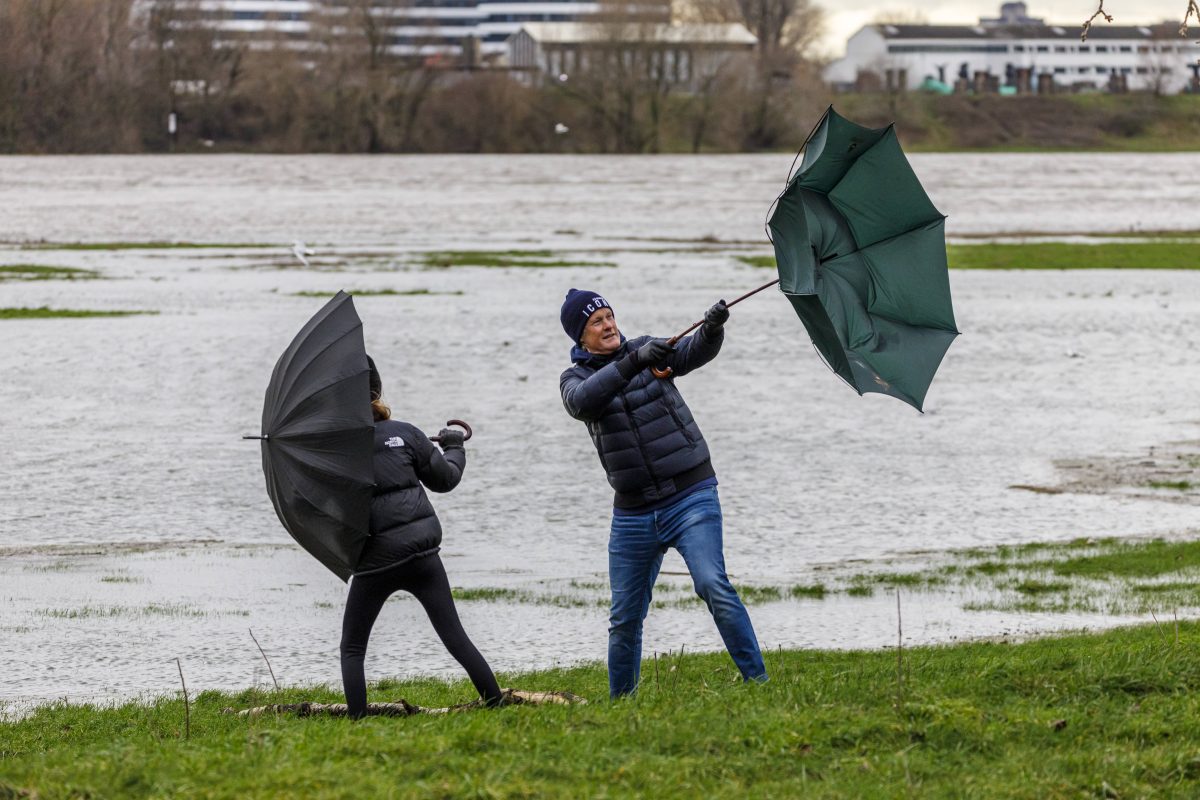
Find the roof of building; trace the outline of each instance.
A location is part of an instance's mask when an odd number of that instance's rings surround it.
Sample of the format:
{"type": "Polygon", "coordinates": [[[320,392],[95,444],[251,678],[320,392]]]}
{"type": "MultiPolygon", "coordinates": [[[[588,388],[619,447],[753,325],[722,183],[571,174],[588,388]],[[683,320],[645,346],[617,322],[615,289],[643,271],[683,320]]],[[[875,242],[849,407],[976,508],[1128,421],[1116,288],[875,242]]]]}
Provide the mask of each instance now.
{"type": "Polygon", "coordinates": [[[537,41],[565,44],[616,40],[700,44],[755,45],[758,39],[743,25],[738,23],[711,24],[707,23],[680,24],[625,22],[563,22],[559,23],[525,23],[520,29],[537,41]]]}
{"type": "MultiPolygon", "coordinates": [[[[887,39],[973,39],[978,40],[1047,39],[1078,40],[1081,33],[1081,25],[980,25],[976,26],[958,25],[903,25],[877,24],[871,26],[887,39]]],[[[1088,40],[1134,40],[1180,38],[1177,23],[1162,23],[1146,26],[1120,26],[1096,23],[1088,31],[1088,40]]]]}

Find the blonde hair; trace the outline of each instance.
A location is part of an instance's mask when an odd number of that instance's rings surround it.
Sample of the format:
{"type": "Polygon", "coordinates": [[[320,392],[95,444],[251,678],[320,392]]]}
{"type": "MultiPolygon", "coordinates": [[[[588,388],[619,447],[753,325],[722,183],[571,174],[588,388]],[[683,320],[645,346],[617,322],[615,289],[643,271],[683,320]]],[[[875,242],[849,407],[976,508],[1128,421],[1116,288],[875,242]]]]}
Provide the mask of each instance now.
{"type": "Polygon", "coordinates": [[[380,397],[373,397],[371,401],[371,405],[374,421],[376,422],[391,419],[391,410],[389,406],[384,403],[380,397]]]}

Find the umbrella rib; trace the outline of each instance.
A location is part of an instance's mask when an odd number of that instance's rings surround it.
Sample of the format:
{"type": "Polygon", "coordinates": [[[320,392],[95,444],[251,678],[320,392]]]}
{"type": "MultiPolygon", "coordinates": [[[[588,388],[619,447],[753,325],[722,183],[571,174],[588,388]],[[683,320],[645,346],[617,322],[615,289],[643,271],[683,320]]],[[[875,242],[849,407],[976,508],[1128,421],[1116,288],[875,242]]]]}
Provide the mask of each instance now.
{"type": "MultiPolygon", "coordinates": [[[[314,354],[312,358],[302,367],[298,373],[290,377],[288,391],[280,391],[280,399],[286,398],[290,390],[309,369],[319,357],[356,332],[361,333],[362,325],[361,320],[357,325],[330,342],[314,354]]],[[[276,419],[285,418],[295,410],[298,403],[293,405],[286,412],[277,407],[272,415],[276,419]]],[[[336,382],[327,385],[309,393],[309,397],[317,394],[336,384],[336,382]]],[[[368,372],[364,363],[364,368],[354,373],[359,374],[368,372]]]]}
{"type": "MultiPolygon", "coordinates": [[[[320,308],[293,339],[277,362],[270,383],[274,385],[276,377],[283,378],[291,367],[293,361],[309,335],[323,324],[335,313],[340,310],[345,301],[341,299],[343,292],[339,291],[337,295],[320,308]]],[[[282,387],[276,387],[277,395],[282,395],[282,387]]],[[[352,313],[355,310],[351,304],[352,313]]],[[[349,295],[344,296],[350,300],[349,295]]]]}

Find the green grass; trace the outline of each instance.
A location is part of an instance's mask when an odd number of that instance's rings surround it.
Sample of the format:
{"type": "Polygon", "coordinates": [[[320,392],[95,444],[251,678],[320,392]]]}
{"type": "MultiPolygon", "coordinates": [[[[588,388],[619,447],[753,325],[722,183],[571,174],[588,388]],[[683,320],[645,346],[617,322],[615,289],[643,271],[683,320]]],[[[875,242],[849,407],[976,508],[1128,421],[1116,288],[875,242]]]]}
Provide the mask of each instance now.
{"type": "Polygon", "coordinates": [[[101,583],[129,584],[146,583],[145,579],[127,575],[108,575],[100,578],[101,583]]]}
{"type": "Polygon", "coordinates": [[[506,251],[446,251],[425,253],[421,255],[421,262],[424,266],[433,268],[464,267],[511,268],[615,267],[616,263],[562,258],[560,254],[547,250],[510,250],[506,251]]]}
{"type": "Polygon", "coordinates": [[[1110,541],[1102,551],[1092,555],[1077,556],[1061,560],[1031,562],[1029,566],[1035,569],[1042,568],[1052,570],[1056,575],[1092,579],[1125,578],[1142,578],[1166,575],[1183,571],[1200,571],[1200,541],[1171,541],[1155,539],[1146,541],[1130,542],[1110,541]]]}
{"type": "Polygon", "coordinates": [[[948,245],[947,252],[949,267],[955,269],[1200,269],[1200,248],[1195,243],[1162,241],[1149,242],[1086,244],[1048,242],[1044,243],[1007,244],[948,245]]]}
{"type": "Polygon", "coordinates": [[[157,311],[112,310],[54,309],[44,306],[35,308],[21,307],[0,308],[0,320],[9,319],[83,318],[96,317],[122,317],[140,315],[158,315],[157,311]]]}
{"type": "MultiPolygon", "coordinates": [[[[1173,623],[1020,643],[980,643],[904,650],[899,686],[895,651],[768,651],[769,684],[742,686],[726,653],[673,655],[644,663],[638,698],[609,703],[605,670],[599,664],[501,677],[501,684],[531,690],[569,690],[592,700],[582,707],[513,707],[436,717],[344,719],[282,717],[242,718],[221,713],[223,708],[307,700],[338,702],[338,689],[318,687],[227,694],[191,686],[190,737],[185,737],[185,710],[181,696],[110,708],[53,704],[18,722],[0,723],[0,797],[206,797],[577,798],[581,797],[864,798],[924,797],[1003,798],[1197,797],[1200,788],[1200,626],[1183,622],[1176,645],[1173,623]]],[[[372,687],[371,698],[440,706],[468,700],[474,693],[466,682],[386,681],[372,687]]]]}
{"type": "Polygon", "coordinates": [[[21,263],[19,264],[0,265],[0,281],[11,280],[83,280],[100,278],[100,274],[93,270],[21,263]]]}
{"type": "Polygon", "coordinates": [[[108,242],[86,243],[34,243],[22,245],[20,249],[31,250],[60,251],[105,251],[203,249],[254,249],[281,248],[285,245],[262,243],[208,243],[151,241],[153,242],[108,242]]]}
{"type": "Polygon", "coordinates": [[[1180,481],[1150,481],[1148,485],[1152,488],[1167,489],[1171,489],[1181,491],[1188,491],[1194,487],[1190,481],[1182,480],[1180,481]]]}
{"type": "Polygon", "coordinates": [[[34,612],[40,616],[58,619],[77,619],[155,616],[200,618],[210,616],[249,616],[249,612],[242,610],[214,611],[205,611],[189,605],[176,603],[150,603],[142,606],[100,605],[87,605],[78,607],[38,609],[34,612]]]}
{"type": "MultiPolygon", "coordinates": [[[[1200,269],[1200,248],[1195,243],[1174,241],[1149,241],[1151,242],[1084,244],[1055,242],[1002,244],[989,243],[973,244],[952,244],[947,246],[948,265],[952,269],[985,269],[1008,270],[1044,269],[1200,269]]],[[[752,267],[775,268],[774,255],[740,255],[738,260],[752,267]]]]}
{"type": "MultiPolygon", "coordinates": [[[[437,291],[421,288],[420,289],[400,290],[389,289],[373,290],[347,290],[347,294],[357,297],[403,296],[460,296],[464,294],[462,290],[448,291],[437,291]]],[[[292,292],[290,296],[310,298],[328,298],[333,296],[336,292],[308,291],[292,292]]]]}

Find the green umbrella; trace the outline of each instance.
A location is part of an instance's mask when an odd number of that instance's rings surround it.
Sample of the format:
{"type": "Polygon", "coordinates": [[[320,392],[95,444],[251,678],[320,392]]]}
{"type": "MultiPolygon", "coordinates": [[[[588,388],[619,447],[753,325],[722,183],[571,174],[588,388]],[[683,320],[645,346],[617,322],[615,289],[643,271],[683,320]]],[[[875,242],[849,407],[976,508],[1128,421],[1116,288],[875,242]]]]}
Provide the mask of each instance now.
{"type": "Polygon", "coordinates": [[[767,226],[774,249],[782,288],[826,363],[860,394],[870,391],[891,395],[921,409],[928,387],[949,345],[959,333],[955,325],[948,279],[943,215],[933,206],[900,148],[893,126],[872,130],[847,121],[830,107],[805,144],[803,162],[778,199],[767,226]]]}
{"type": "MultiPolygon", "coordinates": [[[[779,278],[727,304],[734,304],[778,282],[828,366],[860,394],[870,391],[895,396],[921,410],[928,387],[950,343],[958,335],[951,306],[944,232],[944,217],[932,204],[900,149],[893,126],[872,130],[847,121],[830,107],[804,144],[804,159],[769,213],[768,234],[774,246],[779,278]]],[[[698,324],[670,340],[675,343],[698,324]]],[[[670,371],[655,369],[656,374],[665,378],[670,371]]]]}

